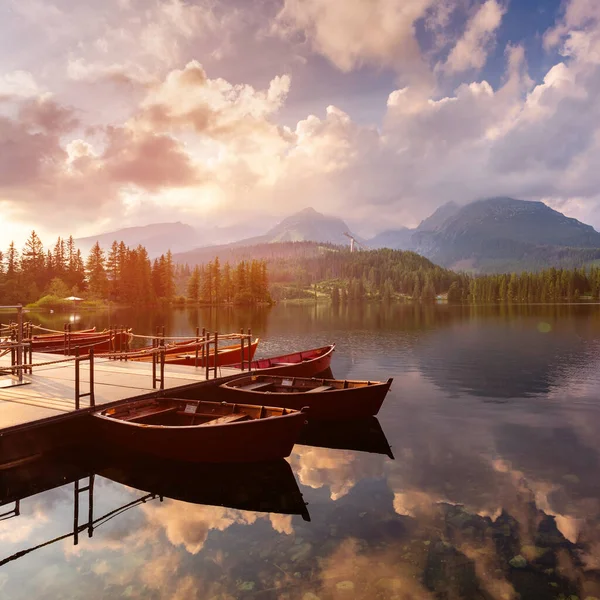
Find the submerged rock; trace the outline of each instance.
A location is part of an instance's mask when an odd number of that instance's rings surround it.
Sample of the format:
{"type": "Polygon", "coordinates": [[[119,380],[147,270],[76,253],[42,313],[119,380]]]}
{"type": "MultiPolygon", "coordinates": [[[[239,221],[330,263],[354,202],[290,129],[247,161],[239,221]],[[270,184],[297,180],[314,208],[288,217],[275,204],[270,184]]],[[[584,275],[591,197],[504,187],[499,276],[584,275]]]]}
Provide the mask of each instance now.
{"type": "Polygon", "coordinates": [[[375,585],[379,590],[390,591],[400,591],[403,587],[403,583],[402,579],[389,577],[385,577],[378,580],[375,585]]]}
{"type": "Polygon", "coordinates": [[[527,565],[527,560],[521,555],[517,555],[510,559],[509,563],[511,567],[520,569],[521,568],[525,568],[527,565]]]}
{"type": "Polygon", "coordinates": [[[242,582],[237,585],[237,589],[241,591],[253,591],[255,587],[256,583],[253,581],[244,581],[246,582],[242,582]]]}
{"type": "Polygon", "coordinates": [[[336,589],[340,592],[347,592],[345,593],[353,592],[355,587],[353,582],[349,580],[345,580],[345,581],[338,582],[336,585],[336,589]]]}

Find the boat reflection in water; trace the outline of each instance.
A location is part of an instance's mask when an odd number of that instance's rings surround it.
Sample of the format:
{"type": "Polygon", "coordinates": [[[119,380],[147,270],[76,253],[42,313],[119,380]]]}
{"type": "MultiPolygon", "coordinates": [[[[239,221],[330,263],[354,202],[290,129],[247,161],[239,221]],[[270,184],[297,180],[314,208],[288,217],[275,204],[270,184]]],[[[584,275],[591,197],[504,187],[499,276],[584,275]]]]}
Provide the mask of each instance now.
{"type": "Polygon", "coordinates": [[[259,463],[230,464],[216,465],[195,464],[138,457],[126,459],[121,456],[113,464],[97,469],[97,473],[103,477],[130,487],[189,503],[227,507],[241,510],[296,515],[301,515],[305,521],[310,521],[309,514],[290,465],[283,459],[259,463]]]}
{"type": "Polygon", "coordinates": [[[121,455],[113,459],[96,460],[85,463],[63,457],[43,458],[0,471],[0,521],[19,518],[21,514],[21,502],[29,497],[69,485],[73,485],[73,528],[68,532],[5,557],[0,556],[0,566],[15,560],[58,541],[73,538],[74,545],[78,544],[80,534],[85,532],[91,538],[96,527],[130,509],[153,500],[160,502],[167,498],[197,505],[210,505],[247,511],[299,515],[306,521],[311,521],[308,511],[290,465],[284,460],[250,464],[202,465],[152,459],[145,457],[133,457],[126,459],[121,455]],[[95,484],[97,476],[147,493],[101,515],[95,515],[94,501],[99,492],[95,484]]]}
{"type": "Polygon", "coordinates": [[[366,452],[386,455],[393,460],[394,458],[391,448],[378,420],[375,416],[364,419],[332,421],[322,422],[309,420],[301,432],[297,444],[325,448],[366,452]]]}

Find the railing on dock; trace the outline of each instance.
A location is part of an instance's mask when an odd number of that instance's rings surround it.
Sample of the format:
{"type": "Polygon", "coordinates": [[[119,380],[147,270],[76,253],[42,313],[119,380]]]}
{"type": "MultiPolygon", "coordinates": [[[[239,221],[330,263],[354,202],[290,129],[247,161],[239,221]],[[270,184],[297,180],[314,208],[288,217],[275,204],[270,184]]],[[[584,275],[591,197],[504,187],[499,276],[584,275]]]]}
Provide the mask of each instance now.
{"type": "Polygon", "coordinates": [[[74,361],[75,379],[75,409],[79,411],[82,398],[89,397],[89,407],[95,407],[94,374],[94,361],[98,358],[113,360],[152,359],[152,388],[165,390],[165,368],[169,361],[166,357],[174,352],[184,355],[188,352],[193,352],[194,368],[204,367],[206,381],[218,377],[220,367],[219,362],[220,352],[228,349],[229,345],[219,345],[224,341],[239,341],[240,361],[236,366],[242,370],[251,370],[252,346],[252,336],[250,328],[245,333],[243,328],[239,333],[221,335],[216,331],[212,333],[204,329],[196,328],[195,338],[166,336],[164,326],[157,328],[154,336],[135,335],[122,326],[108,330],[107,335],[109,346],[109,352],[95,352],[95,346],[106,345],[106,339],[86,345],[84,338],[73,336],[70,323],[65,324],[62,332],[24,323],[22,305],[1,308],[17,309],[17,322],[0,328],[0,357],[11,352],[11,365],[0,369],[0,375],[5,374],[18,378],[16,385],[27,383],[24,379],[24,374],[33,374],[33,368],[74,361]],[[63,358],[33,363],[33,328],[64,335],[63,358]],[[89,390],[82,393],[80,365],[82,361],[89,361],[89,390]],[[134,338],[150,340],[151,346],[132,350],[131,342],[134,338]]]}

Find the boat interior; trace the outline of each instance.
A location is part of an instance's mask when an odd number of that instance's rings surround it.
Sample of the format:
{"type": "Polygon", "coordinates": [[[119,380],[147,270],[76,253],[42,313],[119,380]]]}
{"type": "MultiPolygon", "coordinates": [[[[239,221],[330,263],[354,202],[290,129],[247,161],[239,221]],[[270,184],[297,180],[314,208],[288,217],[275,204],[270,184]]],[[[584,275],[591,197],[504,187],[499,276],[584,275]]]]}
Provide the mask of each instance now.
{"type": "Polygon", "coordinates": [[[104,410],[99,414],[116,420],[138,424],[174,426],[215,425],[234,423],[263,418],[286,415],[296,411],[290,409],[240,404],[190,400],[171,398],[162,398],[131,403],[104,410]]]}
{"type": "Polygon", "coordinates": [[[232,381],[225,384],[228,387],[246,391],[251,391],[277,393],[318,393],[328,391],[359,388],[382,384],[379,382],[325,379],[315,378],[278,377],[265,375],[261,376],[246,377],[232,381]]]}

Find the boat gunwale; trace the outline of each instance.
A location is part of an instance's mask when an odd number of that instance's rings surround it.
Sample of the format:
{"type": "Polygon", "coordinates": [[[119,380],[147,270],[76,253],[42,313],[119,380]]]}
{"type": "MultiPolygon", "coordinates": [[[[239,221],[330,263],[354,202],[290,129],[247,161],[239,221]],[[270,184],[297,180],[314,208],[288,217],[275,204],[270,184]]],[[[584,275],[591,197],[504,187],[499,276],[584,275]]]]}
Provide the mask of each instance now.
{"type": "MultiPolygon", "coordinates": [[[[279,379],[286,379],[289,377],[274,375],[262,374],[245,376],[222,383],[219,387],[241,392],[248,394],[259,394],[272,396],[296,394],[302,395],[311,392],[311,387],[305,390],[299,391],[292,390],[288,391],[255,390],[245,390],[241,388],[229,385],[237,381],[257,379],[260,377],[276,377],[279,379]]],[[[322,381],[321,385],[325,385],[329,382],[341,382],[346,381],[353,383],[363,383],[364,385],[355,387],[341,388],[319,391],[318,394],[327,394],[337,392],[347,392],[353,390],[361,390],[365,389],[372,390],[387,386],[389,389],[394,379],[389,377],[387,381],[379,381],[373,382],[370,380],[343,380],[316,378],[291,377],[294,379],[307,380],[315,379],[315,381],[322,381]]]]}
{"type": "MultiPolygon", "coordinates": [[[[191,425],[166,425],[138,423],[117,418],[102,414],[103,411],[91,414],[94,417],[99,418],[126,426],[133,426],[146,429],[169,430],[179,430],[196,429],[206,426],[208,422],[191,425]]],[[[307,412],[303,409],[300,410],[281,407],[264,406],[265,409],[276,409],[290,411],[288,414],[283,414],[257,418],[252,418],[245,421],[226,423],[221,423],[210,425],[211,429],[221,427],[227,427],[239,425],[249,425],[253,423],[258,423],[274,419],[290,417],[297,417],[303,414],[307,417],[307,412]]],[[[258,405],[245,405],[254,409],[258,405]]],[[[235,403],[238,406],[244,406],[244,404],[239,403],[235,403]]],[[[161,400],[169,400],[169,398],[161,398],[161,400]]],[[[183,400],[187,403],[191,400],[183,400]]],[[[227,403],[225,404],[233,405],[234,403],[227,403]]]]}
{"type": "MultiPolygon", "coordinates": [[[[335,343],[325,345],[325,346],[290,353],[278,356],[255,359],[251,362],[256,363],[267,361],[271,363],[275,360],[281,360],[289,357],[300,356],[300,361],[291,364],[300,364],[307,363],[324,358],[330,355],[335,351],[336,343],[335,343]],[[316,353],[323,350],[323,353],[306,358],[302,358],[302,354],[316,353]]],[[[257,367],[256,370],[260,371],[264,369],[271,369],[289,365],[279,365],[276,363],[266,367],[257,367]]]]}

